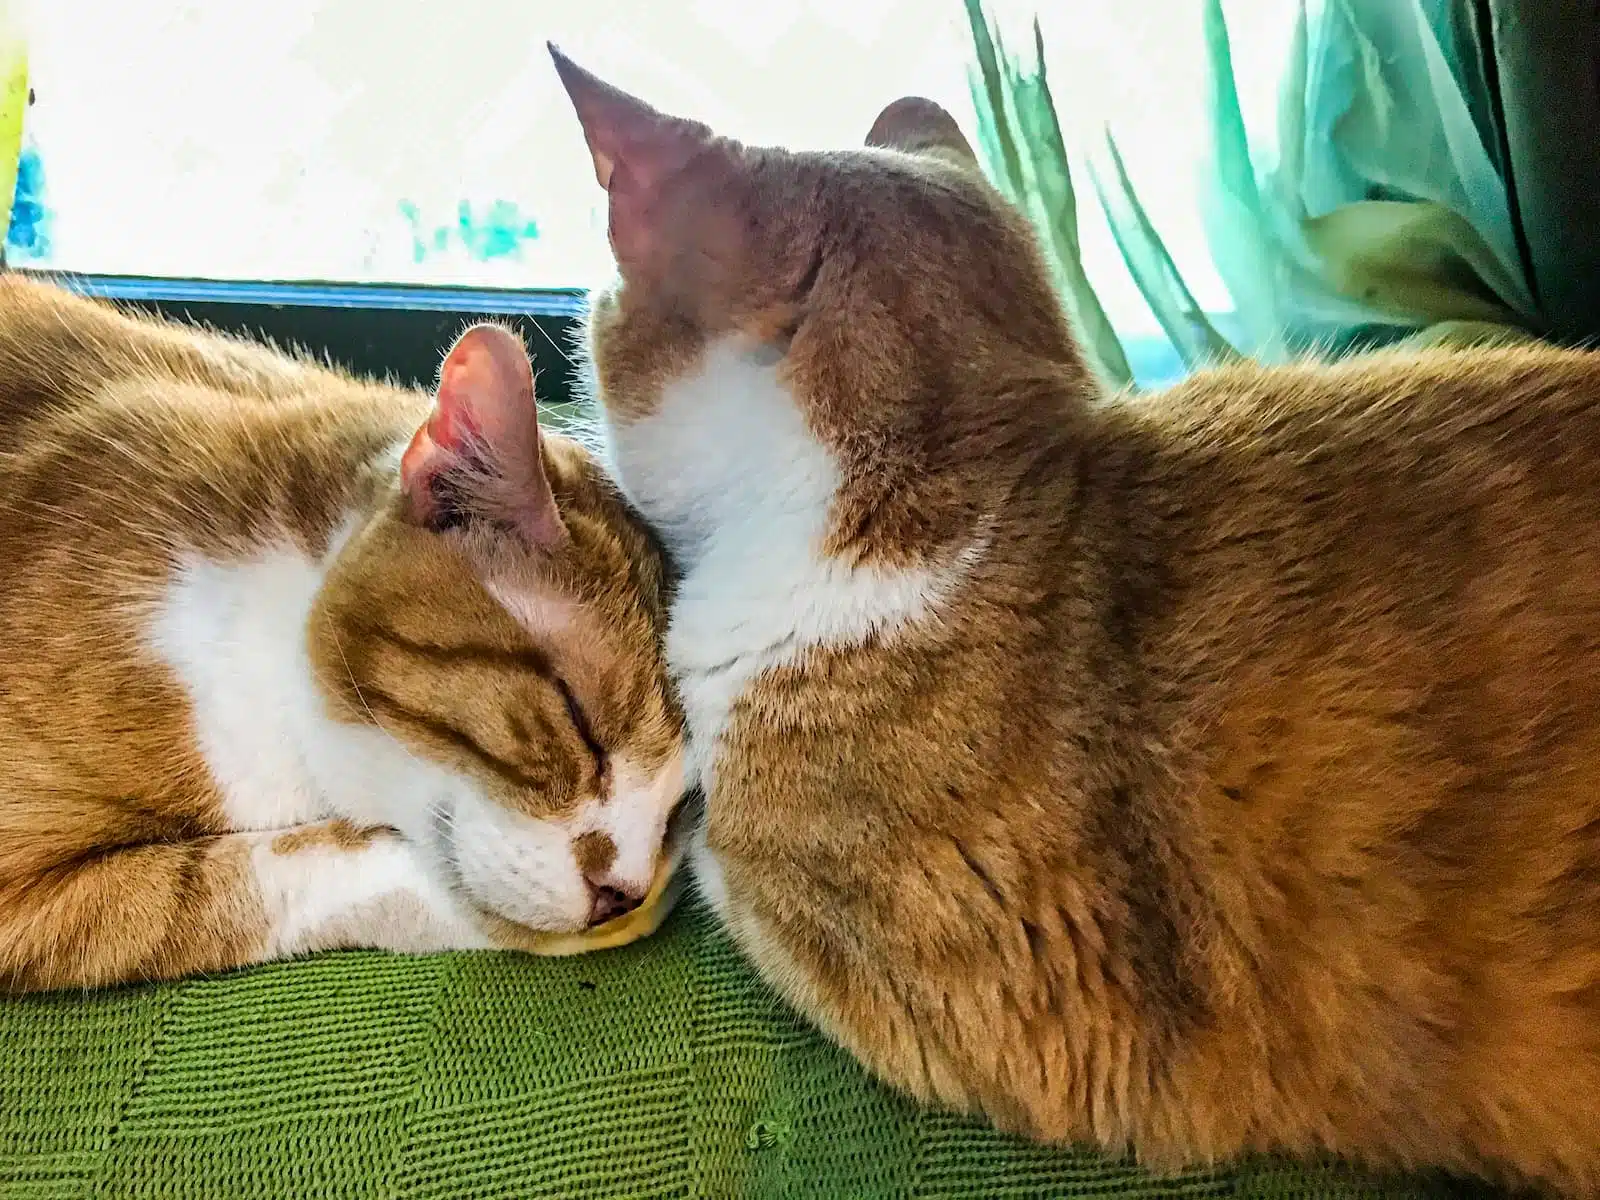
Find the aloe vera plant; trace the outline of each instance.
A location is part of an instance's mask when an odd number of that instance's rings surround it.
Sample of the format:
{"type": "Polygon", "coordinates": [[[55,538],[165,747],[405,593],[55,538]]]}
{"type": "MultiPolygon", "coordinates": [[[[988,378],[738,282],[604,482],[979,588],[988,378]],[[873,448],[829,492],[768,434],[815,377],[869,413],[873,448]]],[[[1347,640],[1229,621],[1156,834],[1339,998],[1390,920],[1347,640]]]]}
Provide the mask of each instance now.
{"type": "Polygon", "coordinates": [[[1091,167],[1091,180],[1108,219],[1114,240],[1134,280],[1160,325],[1186,365],[1190,368],[1240,357],[1239,352],[1214,326],[1193,295],[1137,197],[1115,141],[1108,130],[1105,140],[1115,176],[1107,185],[1091,167]]]}
{"type": "MultiPolygon", "coordinates": [[[[1245,342],[1237,347],[1220,333],[1187,285],[1134,188],[1115,139],[1104,135],[1109,171],[1089,170],[1090,181],[1129,274],[1187,368],[1249,355],[1270,360],[1301,353],[1339,354],[1410,336],[1423,343],[1531,336],[1540,322],[1524,276],[1508,249],[1507,191],[1485,146],[1494,139],[1476,125],[1479,93],[1463,60],[1449,57],[1454,11],[1423,0],[1323,0],[1313,20],[1299,0],[1280,80],[1276,163],[1271,171],[1257,171],[1242,114],[1223,0],[1200,0],[1212,164],[1200,197],[1210,253],[1228,288],[1245,342]],[[1411,192],[1384,196],[1383,183],[1411,179],[1411,192]],[[1328,179],[1339,179],[1343,193],[1329,194],[1328,179]]],[[[1131,386],[1128,356],[1084,269],[1072,170],[1047,76],[1042,32],[1034,20],[1031,59],[1011,53],[981,0],[964,0],[975,56],[968,80],[977,113],[980,150],[994,183],[1035,222],[1064,301],[1092,366],[1112,386],[1131,386]]]]}
{"type": "Polygon", "coordinates": [[[1067,153],[1045,72],[1039,23],[1034,22],[1035,60],[1030,67],[1006,50],[999,32],[982,10],[981,0],[965,0],[975,48],[976,67],[968,76],[977,114],[980,149],[997,187],[1035,222],[1056,282],[1091,365],[1106,382],[1118,388],[1132,384],[1132,374],[1124,349],[1084,270],[1078,229],[1076,199],[1067,153]]]}
{"type": "MultiPolygon", "coordinates": [[[[1043,36],[1037,19],[1033,24],[1033,54],[1028,62],[1006,49],[999,26],[986,15],[981,0],[964,0],[976,55],[969,81],[977,114],[980,151],[997,186],[1034,221],[1065,304],[1093,368],[1112,386],[1131,386],[1133,380],[1125,350],[1094,290],[1083,264],[1072,169],[1046,71],[1043,36]]],[[[1115,176],[1110,182],[1090,177],[1127,267],[1169,338],[1189,367],[1237,356],[1237,352],[1214,327],[1192,295],[1136,195],[1116,147],[1108,135],[1115,176]]]]}

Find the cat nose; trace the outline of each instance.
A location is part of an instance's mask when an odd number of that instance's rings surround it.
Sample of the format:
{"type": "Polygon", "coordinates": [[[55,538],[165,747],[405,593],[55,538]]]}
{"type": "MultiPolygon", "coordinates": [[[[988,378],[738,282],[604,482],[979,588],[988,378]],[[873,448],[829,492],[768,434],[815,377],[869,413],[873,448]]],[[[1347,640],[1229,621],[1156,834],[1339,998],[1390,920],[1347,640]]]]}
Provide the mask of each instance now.
{"type": "Polygon", "coordinates": [[[615,886],[596,884],[591,881],[590,886],[592,898],[589,925],[593,926],[622,916],[636,909],[642,901],[643,896],[615,886]]]}

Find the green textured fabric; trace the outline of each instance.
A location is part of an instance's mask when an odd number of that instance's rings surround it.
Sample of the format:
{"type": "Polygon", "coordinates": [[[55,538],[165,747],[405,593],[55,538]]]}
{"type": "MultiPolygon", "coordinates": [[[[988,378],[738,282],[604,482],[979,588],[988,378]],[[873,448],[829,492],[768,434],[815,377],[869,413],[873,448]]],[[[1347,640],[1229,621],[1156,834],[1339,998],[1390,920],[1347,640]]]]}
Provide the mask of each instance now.
{"type": "Polygon", "coordinates": [[[175,985],[0,1001],[0,1197],[11,1200],[99,1196],[179,1198],[508,1197],[1052,1197],[1065,1196],[1414,1197],[1451,1195],[1445,1182],[1376,1181],[1332,1167],[1303,1169],[1273,1162],[1159,1182],[1125,1165],[1077,1153],[1026,1146],[948,1116],[923,1112],[867,1081],[853,1063],[802,1027],[747,970],[704,914],[682,910],[657,937],[623,950],[560,961],[485,954],[406,959],[375,954],[342,954],[175,985]]]}

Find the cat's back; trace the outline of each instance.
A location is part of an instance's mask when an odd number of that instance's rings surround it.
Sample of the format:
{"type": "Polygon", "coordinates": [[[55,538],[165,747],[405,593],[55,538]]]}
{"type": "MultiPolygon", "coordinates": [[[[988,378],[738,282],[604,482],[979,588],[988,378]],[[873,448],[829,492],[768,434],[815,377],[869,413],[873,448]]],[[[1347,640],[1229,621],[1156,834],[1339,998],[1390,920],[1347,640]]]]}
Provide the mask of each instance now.
{"type": "Polygon", "coordinates": [[[1209,977],[1249,981],[1231,991],[1233,1009],[1193,1043],[1196,1064],[1247,1061],[1246,1035],[1273,1030],[1268,1059],[1302,1073],[1309,1114],[1336,1111],[1347,1149],[1383,1144],[1409,1113],[1439,1111],[1490,1124],[1475,1097],[1494,1096],[1514,1127],[1548,1129],[1552,1143],[1577,1146],[1600,1078],[1600,472],[1600,356],[1545,347],[1376,356],[1334,367],[1234,368],[1201,374],[1167,394],[1106,409],[1105,506],[1092,524],[1111,579],[1146,601],[1129,644],[1137,656],[1142,744],[1161,746],[1162,797],[1196,879],[1226,882],[1205,899],[1209,977]],[[1351,1090],[1350,1047],[1360,1046],[1360,1088],[1351,1090]]]}
{"type": "Polygon", "coordinates": [[[1198,487],[1200,468],[1211,472],[1220,488],[1249,483],[1256,472],[1264,492],[1303,466],[1369,480],[1378,488],[1397,475],[1414,478],[1443,469],[1452,471],[1535,455],[1539,464],[1561,462],[1583,474],[1600,474],[1600,461],[1581,437],[1600,425],[1600,354],[1529,344],[1491,348],[1377,352],[1330,364],[1310,361],[1280,366],[1243,363],[1201,371],[1166,391],[1106,403],[1106,434],[1147,454],[1145,482],[1160,482],[1160,471],[1173,471],[1186,488],[1198,487]]]}
{"type": "Polygon", "coordinates": [[[82,405],[86,397],[107,384],[136,379],[170,381],[214,388],[242,398],[264,399],[296,393],[314,376],[331,374],[305,362],[235,338],[129,311],[14,271],[0,274],[0,420],[7,428],[49,409],[82,405]]]}
{"type": "Polygon", "coordinates": [[[182,535],[199,542],[245,538],[274,524],[316,542],[365,481],[363,468],[385,447],[409,435],[427,404],[418,392],[369,383],[262,346],[132,313],[14,274],[0,275],[0,495],[0,552],[23,556],[50,543],[76,521],[80,535],[93,535],[103,548],[169,545],[182,535]]]}
{"type": "Polygon", "coordinates": [[[337,538],[393,484],[393,459],[428,409],[424,394],[360,381],[260,347],[181,326],[132,316],[42,283],[0,274],[0,605],[0,643],[9,647],[0,681],[0,747],[19,794],[33,788],[49,793],[188,795],[197,770],[184,695],[154,649],[165,621],[181,620],[188,652],[209,662],[205,630],[254,615],[287,621],[337,538]]]}
{"type": "MultiPolygon", "coordinates": [[[[1460,881],[1483,864],[1471,847],[1450,845],[1456,819],[1488,853],[1526,819],[1600,829],[1600,355],[1541,347],[1376,355],[1336,366],[1246,367],[1203,373],[1167,394],[1107,410],[1104,487],[1091,489],[1086,542],[1100,558],[1107,595],[1139,596],[1128,641],[1150,721],[1164,744],[1206,748],[1195,766],[1249,813],[1251,800],[1278,798],[1302,814],[1324,802],[1356,815],[1368,803],[1377,837],[1403,829],[1421,840],[1419,870],[1460,881]]],[[[1600,923],[1583,936],[1600,950],[1600,923]]],[[[1600,893],[1584,883],[1598,920],[1600,893]]],[[[1600,879],[1600,838],[1591,849],[1600,879]]]]}
{"type": "MultiPolygon", "coordinates": [[[[1242,366],[1203,372],[1164,394],[1111,402],[1100,414],[1091,470],[1089,540],[1116,576],[1156,563],[1150,629],[1194,604],[1228,610],[1244,651],[1264,634],[1325,640],[1390,621],[1414,635],[1452,640],[1464,611],[1482,607],[1526,611],[1561,602],[1600,614],[1600,354],[1529,346],[1494,349],[1377,354],[1336,365],[1242,366]]],[[[1215,630],[1209,644],[1226,650],[1226,634],[1215,630]]]]}

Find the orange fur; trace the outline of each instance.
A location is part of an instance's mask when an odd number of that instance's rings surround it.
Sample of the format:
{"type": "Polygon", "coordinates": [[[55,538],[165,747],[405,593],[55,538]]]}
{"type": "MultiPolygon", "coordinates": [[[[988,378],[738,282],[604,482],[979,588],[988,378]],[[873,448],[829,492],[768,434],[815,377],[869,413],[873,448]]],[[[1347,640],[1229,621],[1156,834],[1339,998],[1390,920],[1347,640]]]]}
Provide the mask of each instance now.
{"type": "Polygon", "coordinates": [[[791,631],[775,630],[719,724],[708,695],[741,650],[736,624],[673,650],[706,788],[706,883],[734,937],[781,993],[877,1074],[920,1100],[972,1111],[1040,1139],[1088,1141],[1168,1168],[1262,1150],[1350,1155],[1380,1166],[1433,1166],[1600,1196],[1600,357],[1548,347],[1383,355],[1341,364],[1206,370],[1160,396],[1102,395],[1083,366],[1027,225],[986,183],[950,118],[924,100],[892,105],[862,151],[816,154],[743,146],[648,108],[557,56],[609,197],[620,279],[594,298],[590,346],[624,485],[684,557],[672,637],[714,628],[698,581],[734,512],[714,508],[713,485],[758,443],[710,443],[674,477],[652,449],[727,392],[712,364],[774,382],[796,413],[790,457],[818,453],[837,474],[791,631]],[[887,580],[869,599],[906,618],[850,627],[840,580],[887,580]]]}
{"type": "MultiPolygon", "coordinates": [[[[526,945],[529,934],[475,896],[459,929],[428,932],[428,903],[408,894],[403,844],[392,829],[354,828],[337,795],[306,797],[304,823],[287,829],[229,819],[227,784],[197,738],[193,697],[149,647],[148,622],[183,560],[228,567],[277,544],[326,567],[300,644],[281,646],[286,664],[303,655],[322,709],[306,717],[338,731],[382,730],[376,746],[392,745],[503,808],[507,821],[562,821],[609,796],[611,763],[624,756],[639,772],[665,769],[677,753],[681,720],[658,650],[668,583],[656,546],[587,452],[564,437],[542,438],[542,459],[566,532],[561,546],[536,554],[487,521],[444,530],[416,518],[396,466],[398,451],[430,415],[428,395],[351,378],[258,346],[131,316],[15,275],[0,275],[0,557],[7,563],[0,589],[0,762],[0,988],[24,989],[89,986],[218,970],[289,952],[352,945],[436,949],[461,944],[526,945]],[[383,861],[398,874],[391,889],[336,913],[289,945],[272,925],[296,916],[273,909],[255,876],[284,859],[312,903],[383,861]],[[560,622],[531,628],[491,597],[489,582],[560,622]]],[[[541,457],[540,443],[509,450],[541,457]]],[[[276,747],[291,764],[300,747],[276,747]]]]}

